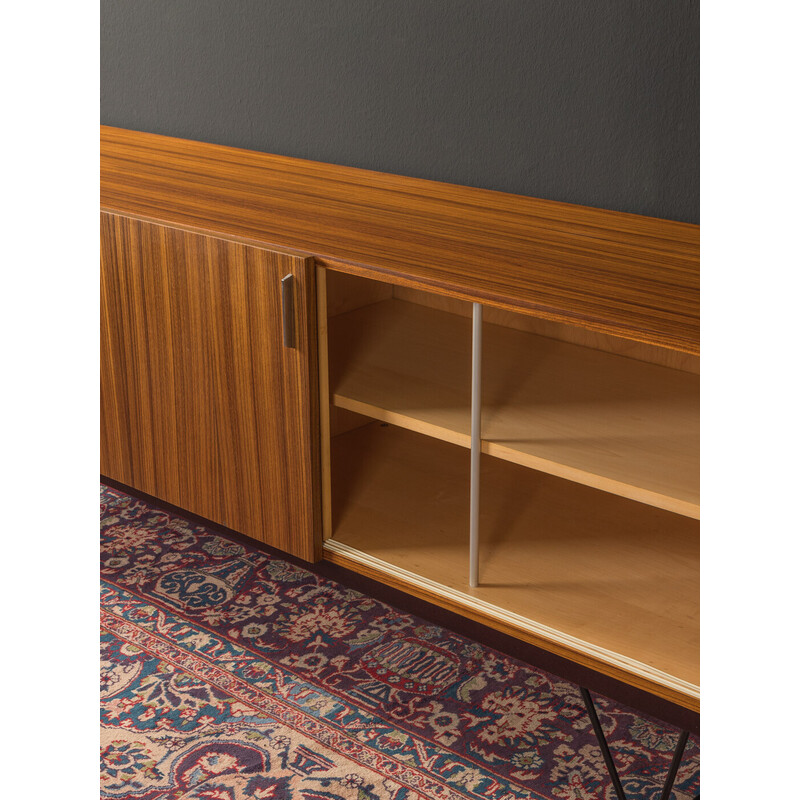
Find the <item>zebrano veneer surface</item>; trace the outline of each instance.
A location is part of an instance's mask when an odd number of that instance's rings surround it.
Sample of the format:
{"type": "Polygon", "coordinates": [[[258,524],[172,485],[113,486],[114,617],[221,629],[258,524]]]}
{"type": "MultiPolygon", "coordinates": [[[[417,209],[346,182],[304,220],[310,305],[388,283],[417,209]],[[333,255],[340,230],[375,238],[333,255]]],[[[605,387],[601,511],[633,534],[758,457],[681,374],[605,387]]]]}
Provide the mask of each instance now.
{"type": "Polygon", "coordinates": [[[101,206],[106,209],[297,250],[315,256],[322,265],[530,313],[537,316],[688,353],[699,353],[699,226],[303,160],[101,126],[101,206]]]}

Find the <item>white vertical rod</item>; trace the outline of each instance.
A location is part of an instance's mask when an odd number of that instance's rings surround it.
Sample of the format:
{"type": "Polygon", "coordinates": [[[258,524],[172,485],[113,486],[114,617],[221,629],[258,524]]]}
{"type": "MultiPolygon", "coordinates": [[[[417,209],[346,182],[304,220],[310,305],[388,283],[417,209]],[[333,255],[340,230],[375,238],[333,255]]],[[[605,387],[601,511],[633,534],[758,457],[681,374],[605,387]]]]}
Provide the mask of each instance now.
{"type": "Polygon", "coordinates": [[[481,428],[481,376],[482,354],[482,304],[473,302],[472,359],[471,423],[470,506],[470,543],[469,566],[469,587],[477,587],[479,580],[479,512],[480,478],[481,428]]]}

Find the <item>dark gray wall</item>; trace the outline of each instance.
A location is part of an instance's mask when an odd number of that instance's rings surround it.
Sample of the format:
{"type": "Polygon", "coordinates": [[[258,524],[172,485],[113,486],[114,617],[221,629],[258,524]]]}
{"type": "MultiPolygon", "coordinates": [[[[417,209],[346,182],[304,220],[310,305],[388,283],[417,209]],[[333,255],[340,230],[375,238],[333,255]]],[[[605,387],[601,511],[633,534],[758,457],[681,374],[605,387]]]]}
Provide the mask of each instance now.
{"type": "Polygon", "coordinates": [[[692,222],[699,222],[699,1],[689,0],[101,0],[101,121],[106,124],[287,155],[692,222]]]}

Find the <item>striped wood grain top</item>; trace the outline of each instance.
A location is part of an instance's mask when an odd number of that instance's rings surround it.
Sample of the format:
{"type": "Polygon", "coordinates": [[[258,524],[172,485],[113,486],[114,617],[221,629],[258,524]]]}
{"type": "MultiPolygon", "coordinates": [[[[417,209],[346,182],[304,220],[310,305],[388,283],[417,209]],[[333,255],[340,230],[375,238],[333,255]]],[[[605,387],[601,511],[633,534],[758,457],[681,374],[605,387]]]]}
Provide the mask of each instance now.
{"type": "Polygon", "coordinates": [[[249,151],[101,126],[101,207],[110,210],[307,253],[325,266],[532,314],[538,317],[689,353],[699,353],[699,227],[694,225],[249,151]]]}

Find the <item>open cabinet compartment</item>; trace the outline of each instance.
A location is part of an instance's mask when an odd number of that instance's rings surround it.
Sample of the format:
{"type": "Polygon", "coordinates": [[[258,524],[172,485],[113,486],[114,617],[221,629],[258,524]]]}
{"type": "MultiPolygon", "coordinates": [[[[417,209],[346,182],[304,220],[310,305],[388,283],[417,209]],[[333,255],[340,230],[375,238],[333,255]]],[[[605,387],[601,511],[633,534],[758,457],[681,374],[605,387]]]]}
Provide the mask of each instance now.
{"type": "Polygon", "coordinates": [[[469,588],[469,484],[471,328],[469,303],[341,273],[319,271],[324,458],[325,557],[694,709],[699,695],[699,444],[699,397],[696,359],[550,324],[522,315],[485,308],[483,331],[483,397],[481,445],[480,586],[469,588]]]}

